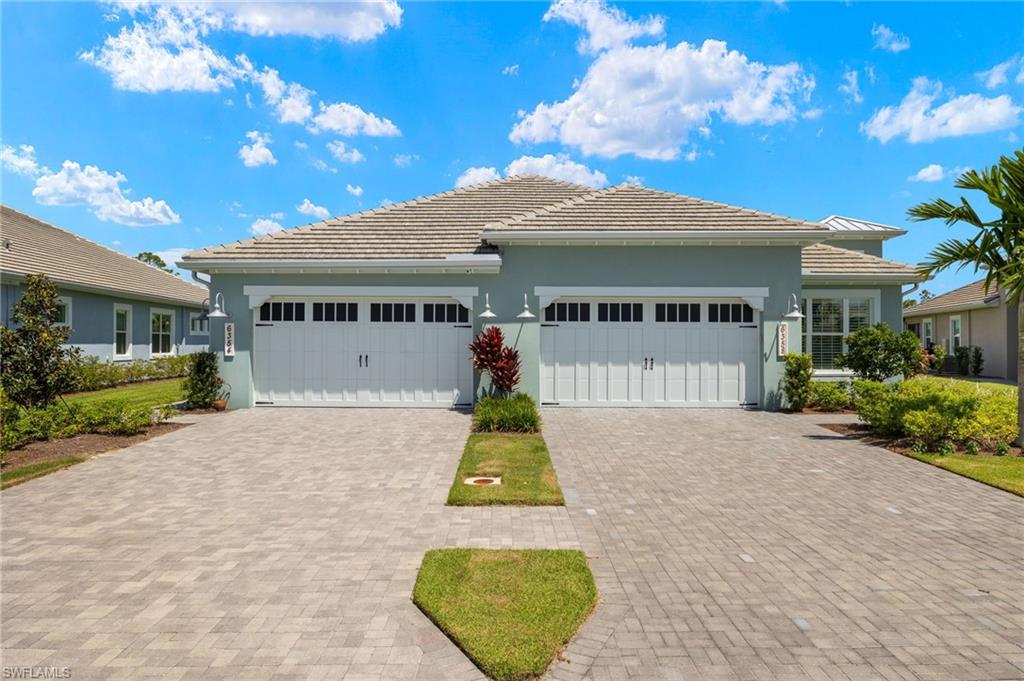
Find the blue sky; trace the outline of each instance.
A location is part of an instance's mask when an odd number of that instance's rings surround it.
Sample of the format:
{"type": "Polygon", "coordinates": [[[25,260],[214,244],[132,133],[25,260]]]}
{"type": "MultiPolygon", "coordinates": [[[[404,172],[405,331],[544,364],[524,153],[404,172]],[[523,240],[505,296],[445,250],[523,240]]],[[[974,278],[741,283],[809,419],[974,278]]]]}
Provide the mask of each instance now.
{"type": "MultiPolygon", "coordinates": [[[[173,4],[2,3],[2,201],[131,255],[147,249],[168,254],[293,226],[515,172],[539,172],[600,186],[627,181],[808,219],[839,213],[909,228],[911,234],[886,244],[887,256],[917,263],[939,239],[962,233],[939,225],[906,223],[905,209],[926,198],[958,196],[952,184],[958,169],[983,166],[1022,145],[1024,4],[1016,3],[638,3],[604,4],[565,0],[547,3],[331,3],[173,4]]],[[[974,278],[968,273],[942,275],[925,287],[941,292],[974,278]]]]}

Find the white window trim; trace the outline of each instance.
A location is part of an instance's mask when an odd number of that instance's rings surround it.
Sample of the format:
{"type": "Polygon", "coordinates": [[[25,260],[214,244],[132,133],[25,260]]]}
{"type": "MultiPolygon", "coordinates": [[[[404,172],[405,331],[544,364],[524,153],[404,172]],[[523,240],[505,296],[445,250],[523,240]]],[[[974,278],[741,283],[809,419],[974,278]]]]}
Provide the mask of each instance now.
{"type": "MultiPolygon", "coordinates": [[[[843,301],[842,321],[843,325],[842,339],[849,335],[849,299],[854,298],[867,298],[871,300],[870,310],[869,325],[874,325],[880,322],[881,308],[881,289],[804,289],[801,294],[803,300],[824,299],[839,299],[843,301]]],[[[805,335],[808,340],[813,337],[812,326],[813,313],[811,304],[806,304],[806,316],[807,334],[800,333],[802,345],[807,345],[801,349],[805,354],[811,354],[811,343],[802,343],[805,335]]],[[[853,370],[833,368],[829,369],[813,368],[814,375],[824,377],[844,377],[853,376],[853,370]]]]}
{"type": "Polygon", "coordinates": [[[927,348],[930,339],[933,344],[935,341],[933,317],[928,317],[921,320],[921,341],[923,346],[927,348]],[[926,333],[926,328],[931,327],[931,334],[926,333]]]}
{"type": "Polygon", "coordinates": [[[113,334],[112,355],[115,360],[131,360],[133,352],[133,321],[132,317],[133,311],[132,305],[119,303],[114,303],[113,308],[114,312],[113,319],[113,334]],[[117,314],[121,311],[127,312],[126,329],[126,353],[121,355],[117,354],[117,314]]]}
{"type": "Polygon", "coordinates": [[[961,315],[954,315],[949,318],[949,327],[948,350],[949,354],[955,352],[954,336],[960,336],[960,345],[963,346],[963,328],[961,315]],[[953,329],[953,321],[959,322],[960,330],[959,334],[954,334],[953,329]]]}
{"type": "Polygon", "coordinates": [[[162,308],[150,308],[149,324],[148,331],[148,345],[151,357],[155,357],[172,356],[176,354],[177,347],[175,341],[175,315],[173,310],[162,308]],[[153,317],[158,314],[170,316],[171,321],[170,336],[170,351],[166,353],[161,353],[153,352],[152,347],[152,325],[153,317]]]}
{"type": "Polygon", "coordinates": [[[209,337],[209,324],[207,319],[207,327],[205,331],[199,331],[197,332],[193,330],[193,320],[201,315],[201,312],[189,312],[188,325],[188,334],[194,336],[202,336],[209,337]]]}
{"type": "Polygon", "coordinates": [[[66,310],[65,317],[65,321],[56,323],[55,326],[60,326],[73,327],[72,310],[72,298],[69,296],[58,296],[58,300],[60,303],[65,305],[66,310]]]}

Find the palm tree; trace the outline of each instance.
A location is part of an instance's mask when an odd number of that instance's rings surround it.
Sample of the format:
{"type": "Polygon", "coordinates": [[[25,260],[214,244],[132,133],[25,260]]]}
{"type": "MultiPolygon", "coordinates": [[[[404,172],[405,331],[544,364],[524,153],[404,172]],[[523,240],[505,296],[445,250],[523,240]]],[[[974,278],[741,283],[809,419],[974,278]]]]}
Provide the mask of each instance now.
{"type": "Polygon", "coordinates": [[[911,220],[918,221],[941,219],[948,225],[963,223],[975,228],[976,232],[970,239],[951,239],[939,244],[920,266],[920,272],[928,276],[955,266],[959,270],[972,265],[975,272],[984,270],[986,287],[1004,291],[1010,303],[1018,305],[1018,445],[1024,444],[1024,150],[1017,150],[1010,156],[1002,156],[997,164],[980,172],[973,170],[965,171],[955,182],[955,187],[983,192],[997,215],[993,220],[983,220],[964,196],[956,204],[940,199],[919,204],[907,211],[911,220]]]}

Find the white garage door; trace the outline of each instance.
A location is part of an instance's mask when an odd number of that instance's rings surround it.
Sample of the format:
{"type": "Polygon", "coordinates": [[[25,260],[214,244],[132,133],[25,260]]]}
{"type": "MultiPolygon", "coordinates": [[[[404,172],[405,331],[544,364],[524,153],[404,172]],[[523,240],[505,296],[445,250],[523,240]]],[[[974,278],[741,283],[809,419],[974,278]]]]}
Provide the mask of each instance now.
{"type": "Polygon", "coordinates": [[[336,300],[273,300],[262,305],[255,317],[253,367],[256,405],[291,406],[443,406],[472,404],[473,373],[468,345],[473,340],[469,311],[457,303],[419,300],[380,301],[336,300]]]}
{"type": "Polygon", "coordinates": [[[543,403],[584,406],[753,406],[759,402],[760,352],[759,318],[757,312],[744,303],[728,301],[579,301],[559,301],[545,308],[541,330],[541,398],[543,403]]]}

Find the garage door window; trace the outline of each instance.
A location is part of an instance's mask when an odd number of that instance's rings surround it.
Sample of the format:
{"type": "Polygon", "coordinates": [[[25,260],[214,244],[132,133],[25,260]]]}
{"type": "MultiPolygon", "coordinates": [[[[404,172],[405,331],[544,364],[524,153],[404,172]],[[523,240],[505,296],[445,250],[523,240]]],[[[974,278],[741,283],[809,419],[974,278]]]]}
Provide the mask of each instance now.
{"type": "Polygon", "coordinates": [[[383,322],[414,323],[416,320],[416,305],[413,303],[371,303],[370,310],[370,322],[375,323],[383,322]]]}
{"type": "Polygon", "coordinates": [[[736,303],[713,303],[708,306],[708,321],[712,323],[753,323],[753,310],[749,305],[736,303]]]}
{"type": "Polygon", "coordinates": [[[353,302],[340,302],[336,303],[328,302],[314,302],[312,305],[312,320],[315,322],[358,322],[358,304],[353,302]]]}
{"type": "Polygon", "coordinates": [[[423,306],[423,321],[426,323],[459,323],[464,324],[469,323],[469,310],[461,305],[454,303],[425,303],[423,306]]]}
{"type": "Polygon", "coordinates": [[[655,322],[660,323],[697,323],[701,321],[701,305],[698,303],[657,303],[655,306],[655,322]]]}
{"type": "Polygon", "coordinates": [[[282,321],[305,321],[305,303],[301,302],[283,302],[278,302],[264,303],[260,309],[260,321],[271,321],[275,322],[282,321]]]}
{"type": "Polygon", "coordinates": [[[633,322],[635,323],[643,321],[643,303],[598,303],[598,322],[633,322]]]}
{"type": "Polygon", "coordinates": [[[544,311],[545,322],[590,322],[590,303],[566,302],[550,304],[544,311]]]}

